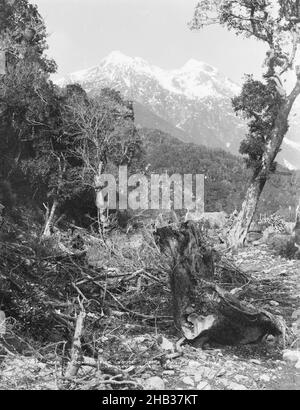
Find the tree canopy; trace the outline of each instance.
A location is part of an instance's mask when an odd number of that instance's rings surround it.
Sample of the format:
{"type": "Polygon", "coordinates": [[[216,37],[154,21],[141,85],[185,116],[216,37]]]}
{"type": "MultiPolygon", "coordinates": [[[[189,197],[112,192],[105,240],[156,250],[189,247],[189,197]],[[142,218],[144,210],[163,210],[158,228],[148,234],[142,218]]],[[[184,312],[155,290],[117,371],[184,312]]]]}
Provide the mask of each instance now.
{"type": "Polygon", "coordinates": [[[267,181],[276,169],[276,159],[289,127],[289,116],[293,106],[300,93],[300,65],[296,65],[299,55],[300,33],[300,0],[201,0],[197,5],[193,19],[190,25],[192,29],[199,29],[212,24],[219,24],[240,36],[252,38],[265,43],[267,47],[266,57],[263,63],[262,79],[255,79],[251,76],[247,77],[240,95],[233,99],[234,109],[248,120],[249,126],[248,134],[241,144],[240,152],[246,156],[247,165],[253,170],[253,175],[241,212],[234,225],[230,237],[233,246],[243,244],[257,208],[259,199],[267,181]],[[291,91],[285,82],[287,75],[291,75],[294,71],[293,79],[294,83],[291,91]]]}

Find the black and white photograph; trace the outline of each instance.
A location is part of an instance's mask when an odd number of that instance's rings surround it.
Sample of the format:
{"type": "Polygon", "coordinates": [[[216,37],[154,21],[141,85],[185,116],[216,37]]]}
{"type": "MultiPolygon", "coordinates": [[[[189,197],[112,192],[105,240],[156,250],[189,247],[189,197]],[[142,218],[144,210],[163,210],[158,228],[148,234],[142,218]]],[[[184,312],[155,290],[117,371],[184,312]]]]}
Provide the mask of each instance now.
{"type": "Polygon", "coordinates": [[[91,406],[121,406],[132,408],[147,405],[200,406],[204,391],[300,391],[300,0],[0,0],[0,391],[90,391],[91,406]]]}

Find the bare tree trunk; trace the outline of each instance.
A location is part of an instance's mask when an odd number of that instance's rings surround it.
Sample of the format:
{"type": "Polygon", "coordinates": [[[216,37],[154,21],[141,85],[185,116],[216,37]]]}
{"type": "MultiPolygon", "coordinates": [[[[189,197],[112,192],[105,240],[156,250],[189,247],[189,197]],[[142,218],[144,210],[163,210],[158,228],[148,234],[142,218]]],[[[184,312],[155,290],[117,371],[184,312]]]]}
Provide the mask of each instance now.
{"type": "Polygon", "coordinates": [[[242,208],[229,235],[229,244],[234,247],[240,247],[244,245],[250,227],[256,212],[259,200],[266,182],[266,179],[262,178],[261,180],[259,177],[253,181],[248,189],[245,200],[243,203],[242,208]]]}
{"type": "Polygon", "coordinates": [[[236,248],[243,246],[258,205],[261,194],[270,174],[275,160],[279,152],[285,136],[287,133],[289,127],[288,120],[291,110],[296,100],[300,93],[300,66],[297,69],[297,82],[291,94],[284,99],[280,110],[279,111],[275,122],[273,131],[261,161],[261,166],[248,189],[245,200],[243,204],[242,209],[235,222],[229,234],[229,244],[232,248],[236,248]]]}
{"type": "Polygon", "coordinates": [[[55,215],[58,205],[58,201],[56,200],[55,199],[53,203],[50,211],[47,206],[43,205],[46,207],[46,218],[44,230],[42,236],[44,238],[49,238],[51,235],[51,228],[53,225],[53,223],[55,215]]]}

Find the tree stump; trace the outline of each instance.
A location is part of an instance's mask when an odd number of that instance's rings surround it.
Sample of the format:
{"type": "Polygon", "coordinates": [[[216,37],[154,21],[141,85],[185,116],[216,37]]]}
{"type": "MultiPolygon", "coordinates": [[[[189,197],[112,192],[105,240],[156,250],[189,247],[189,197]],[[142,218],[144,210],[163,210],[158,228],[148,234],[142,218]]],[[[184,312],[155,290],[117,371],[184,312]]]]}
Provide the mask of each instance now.
{"type": "Polygon", "coordinates": [[[170,285],[173,298],[175,328],[187,339],[191,341],[196,345],[202,347],[204,343],[209,341],[224,345],[232,345],[254,343],[260,341],[267,335],[281,336],[285,327],[283,320],[265,311],[257,309],[251,305],[239,301],[237,297],[226,291],[216,284],[216,264],[221,257],[207,242],[200,226],[193,222],[186,222],[178,228],[168,226],[157,230],[155,234],[158,244],[163,252],[169,256],[170,272],[170,285]]]}

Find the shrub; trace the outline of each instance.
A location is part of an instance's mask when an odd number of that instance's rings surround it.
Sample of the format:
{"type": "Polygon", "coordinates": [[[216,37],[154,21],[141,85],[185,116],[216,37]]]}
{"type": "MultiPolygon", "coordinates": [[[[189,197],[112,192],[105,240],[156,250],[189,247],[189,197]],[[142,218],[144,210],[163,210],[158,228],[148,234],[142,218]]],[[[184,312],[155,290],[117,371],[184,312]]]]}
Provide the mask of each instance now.
{"type": "Polygon", "coordinates": [[[294,238],[290,235],[281,235],[277,234],[279,235],[274,235],[269,238],[267,243],[269,247],[275,255],[278,255],[285,258],[290,259],[294,259],[298,258],[297,247],[295,246],[295,242],[294,238]]]}

